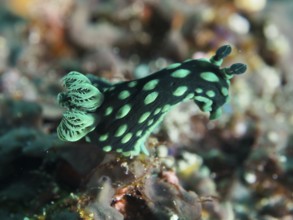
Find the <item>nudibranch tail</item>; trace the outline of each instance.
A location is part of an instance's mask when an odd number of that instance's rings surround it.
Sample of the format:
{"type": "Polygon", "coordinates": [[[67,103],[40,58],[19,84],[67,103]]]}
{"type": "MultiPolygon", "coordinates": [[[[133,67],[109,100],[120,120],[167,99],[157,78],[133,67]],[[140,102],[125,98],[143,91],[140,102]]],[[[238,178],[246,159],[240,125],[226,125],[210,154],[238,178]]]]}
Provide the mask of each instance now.
{"type": "Polygon", "coordinates": [[[157,125],[161,122],[168,111],[174,106],[184,101],[192,100],[198,105],[201,110],[210,114],[210,119],[216,119],[220,117],[222,113],[222,106],[226,103],[229,98],[229,93],[230,79],[235,75],[241,74],[246,71],[246,65],[239,63],[234,64],[229,67],[221,68],[224,58],[228,56],[231,52],[231,47],[228,45],[224,45],[217,50],[214,56],[209,59],[190,59],[180,63],[174,63],[163,69],[144,78],[139,79],[127,82],[121,82],[114,84],[92,75],[85,76],[77,72],[71,72],[62,79],[62,84],[68,90],[57,95],[59,104],[67,109],[63,115],[63,119],[57,129],[58,136],[61,140],[70,141],[76,141],[84,137],[94,143],[105,152],[115,151],[125,156],[135,156],[141,153],[149,155],[148,151],[144,144],[146,140],[157,125]]]}
{"type": "Polygon", "coordinates": [[[62,107],[66,107],[67,111],[63,113],[63,118],[60,123],[57,129],[57,133],[60,139],[66,141],[76,141],[84,137],[95,128],[95,126],[97,123],[97,116],[93,112],[103,103],[104,96],[97,87],[93,86],[88,78],[82,74],[74,71],[72,71],[61,79],[61,84],[68,90],[65,92],[58,93],[57,100],[62,107]]]}

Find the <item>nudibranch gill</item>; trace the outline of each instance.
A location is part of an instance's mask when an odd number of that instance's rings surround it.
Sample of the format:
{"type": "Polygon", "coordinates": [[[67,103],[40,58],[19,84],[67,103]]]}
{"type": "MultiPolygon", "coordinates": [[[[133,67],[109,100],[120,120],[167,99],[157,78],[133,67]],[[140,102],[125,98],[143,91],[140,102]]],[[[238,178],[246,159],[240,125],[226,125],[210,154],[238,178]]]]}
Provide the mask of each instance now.
{"type": "Polygon", "coordinates": [[[80,73],[72,71],[60,80],[67,91],[59,93],[57,99],[60,105],[66,108],[61,121],[57,129],[58,136],[61,140],[74,142],[82,138],[84,138],[96,144],[106,152],[113,151],[119,152],[125,156],[135,156],[141,153],[149,154],[144,143],[156,125],[161,122],[165,114],[174,106],[182,101],[193,100],[199,107],[202,111],[210,113],[210,119],[217,119],[221,114],[221,107],[228,100],[230,80],[235,74],[240,74],[246,72],[246,65],[238,63],[226,68],[220,68],[224,58],[231,53],[231,48],[228,44],[219,48],[214,55],[209,59],[190,59],[180,63],[174,63],[163,69],[144,78],[113,84],[101,78],[90,75],[86,76],[80,73]]]}

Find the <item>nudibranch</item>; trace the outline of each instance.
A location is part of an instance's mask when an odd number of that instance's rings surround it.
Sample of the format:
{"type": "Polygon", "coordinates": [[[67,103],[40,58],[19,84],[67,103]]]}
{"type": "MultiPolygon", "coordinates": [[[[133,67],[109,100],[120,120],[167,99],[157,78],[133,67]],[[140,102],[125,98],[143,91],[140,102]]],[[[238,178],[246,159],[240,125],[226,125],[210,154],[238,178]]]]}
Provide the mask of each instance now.
{"type": "Polygon", "coordinates": [[[220,68],[224,58],[231,53],[231,48],[228,44],[219,48],[214,55],[209,59],[204,58],[200,59],[190,59],[180,63],[174,63],[163,69],[144,78],[113,84],[101,78],[90,75],[86,76],[78,72],[72,71],[60,80],[67,91],[59,93],[57,99],[60,105],[66,108],[61,121],[57,129],[58,136],[61,140],[73,142],[83,138],[95,144],[106,152],[113,151],[119,152],[125,156],[135,156],[141,153],[149,154],[144,144],[145,141],[155,127],[160,123],[167,112],[174,106],[183,101],[192,100],[199,106],[200,110],[210,113],[210,119],[217,119],[221,114],[221,108],[228,99],[230,80],[235,74],[240,74],[246,72],[246,65],[239,63],[234,64],[226,68],[220,68]]]}

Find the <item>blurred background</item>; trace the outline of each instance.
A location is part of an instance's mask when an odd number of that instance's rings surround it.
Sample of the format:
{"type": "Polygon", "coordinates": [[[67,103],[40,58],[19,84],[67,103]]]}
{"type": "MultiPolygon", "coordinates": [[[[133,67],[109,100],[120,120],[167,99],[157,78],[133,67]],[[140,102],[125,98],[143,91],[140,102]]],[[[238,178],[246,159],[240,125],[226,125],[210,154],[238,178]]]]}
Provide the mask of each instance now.
{"type": "Polygon", "coordinates": [[[238,219],[291,220],[293,215],[293,76],[292,71],[293,54],[292,50],[293,36],[293,1],[287,0],[110,0],[46,0],[0,0],[0,219],[207,219],[238,219]],[[232,99],[224,107],[223,117],[213,122],[191,102],[183,103],[170,112],[148,141],[151,157],[142,159],[126,159],[110,153],[106,155],[95,146],[82,142],[71,144],[60,142],[56,136],[56,129],[64,111],[56,103],[56,96],[62,89],[59,83],[60,78],[72,70],[93,74],[115,82],[140,78],[163,68],[172,63],[191,58],[210,57],[222,44],[230,44],[233,49],[231,56],[225,60],[224,67],[239,62],[248,64],[247,73],[236,77],[232,80],[230,94],[232,99]],[[170,205],[160,193],[158,183],[163,180],[167,182],[164,186],[170,191],[168,200],[177,201],[177,205],[170,205]],[[137,176],[145,177],[155,173],[156,177],[152,182],[137,180],[137,176]],[[108,186],[108,191],[91,190],[98,186],[108,186]],[[190,203],[185,199],[189,196],[197,199],[190,203]],[[180,198],[179,192],[187,196],[180,198]]]}

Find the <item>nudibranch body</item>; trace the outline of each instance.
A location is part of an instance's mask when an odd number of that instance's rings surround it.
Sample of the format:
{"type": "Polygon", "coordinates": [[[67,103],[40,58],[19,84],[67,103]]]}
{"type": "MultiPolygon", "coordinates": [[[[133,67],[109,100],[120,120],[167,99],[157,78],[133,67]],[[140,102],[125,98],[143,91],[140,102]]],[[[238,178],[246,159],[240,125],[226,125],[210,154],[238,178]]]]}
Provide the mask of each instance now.
{"type": "Polygon", "coordinates": [[[134,156],[142,153],[149,154],[144,145],[146,139],[159,122],[161,122],[165,114],[175,105],[183,101],[192,100],[197,104],[202,111],[210,113],[210,119],[217,119],[221,114],[221,107],[227,100],[230,81],[234,74],[240,74],[246,71],[246,66],[243,64],[234,64],[228,68],[220,68],[222,61],[231,51],[231,47],[227,45],[219,48],[214,56],[210,59],[187,60],[181,63],[175,63],[159,71],[144,78],[136,80],[112,84],[100,78],[92,76],[87,77],[77,72],[71,72],[62,79],[63,85],[68,91],[58,94],[58,100],[61,106],[67,108],[63,115],[63,118],[57,130],[57,134],[61,140],[70,141],[76,141],[84,137],[95,143],[105,151],[115,151],[121,153],[125,156],[134,156]]]}

